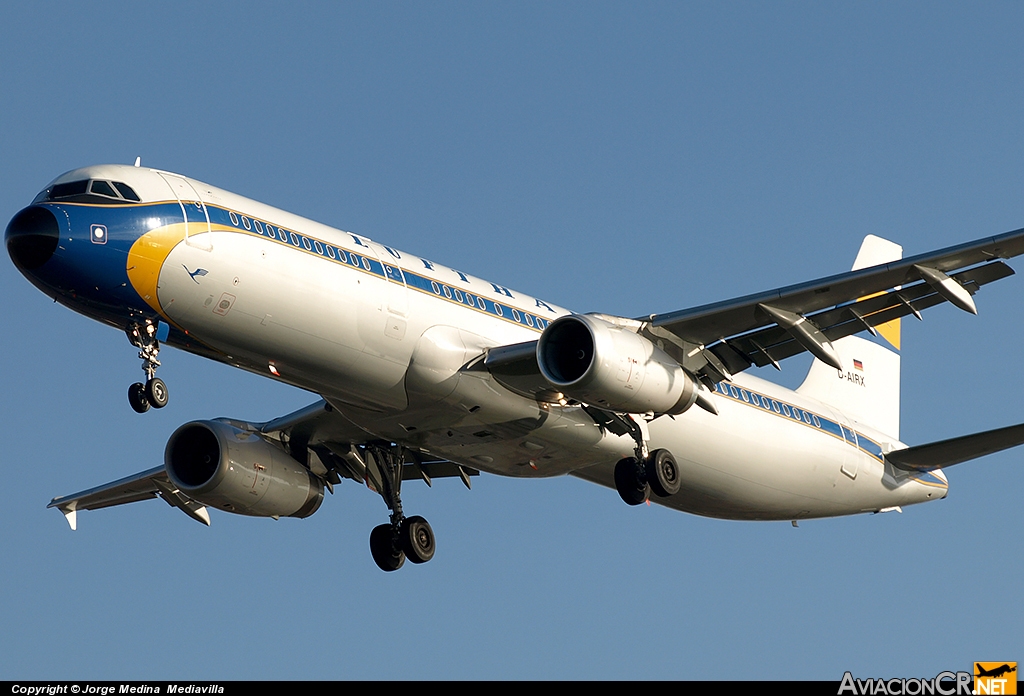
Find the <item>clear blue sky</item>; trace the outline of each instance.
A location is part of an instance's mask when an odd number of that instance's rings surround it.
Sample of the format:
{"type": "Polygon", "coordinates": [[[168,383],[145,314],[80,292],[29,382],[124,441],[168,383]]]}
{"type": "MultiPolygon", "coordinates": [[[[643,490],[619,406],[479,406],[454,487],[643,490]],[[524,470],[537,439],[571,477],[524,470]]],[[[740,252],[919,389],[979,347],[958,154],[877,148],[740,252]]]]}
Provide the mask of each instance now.
{"type": "MultiPolygon", "coordinates": [[[[0,216],[5,222],[57,174],[87,164],[134,161],[186,174],[576,309],[628,315],[678,309],[847,270],[865,234],[888,236],[916,253],[1024,226],[1024,5],[1017,3],[222,3],[104,3],[5,3],[0,10],[0,216]]],[[[139,417],[127,406],[125,388],[143,374],[125,336],[55,305],[23,279],[4,254],[0,262],[0,415],[4,432],[0,509],[0,679],[89,678],[668,678],[813,678],[927,676],[982,660],[1024,660],[1021,602],[1023,452],[1013,451],[953,468],[949,499],[891,514],[801,523],[739,523],[698,518],[656,507],[626,508],[614,492],[573,479],[523,481],[480,476],[471,491],[450,480],[406,487],[405,508],[428,517],[439,539],[434,561],[385,576],[372,564],[366,539],[387,512],[379,496],[348,482],[310,519],[273,522],[215,513],[207,529],[157,500],[79,516],[74,534],[48,500],[157,465],[170,432],[186,420],[222,416],[266,421],[316,397],[179,352],[164,351],[161,372],[173,395],[168,408],[139,417]]],[[[946,305],[904,324],[903,439],[911,445],[1023,421],[1024,280],[1018,276],[983,289],[976,318],[946,305]]],[[[777,378],[795,387],[808,364],[794,359],[777,378]]]]}

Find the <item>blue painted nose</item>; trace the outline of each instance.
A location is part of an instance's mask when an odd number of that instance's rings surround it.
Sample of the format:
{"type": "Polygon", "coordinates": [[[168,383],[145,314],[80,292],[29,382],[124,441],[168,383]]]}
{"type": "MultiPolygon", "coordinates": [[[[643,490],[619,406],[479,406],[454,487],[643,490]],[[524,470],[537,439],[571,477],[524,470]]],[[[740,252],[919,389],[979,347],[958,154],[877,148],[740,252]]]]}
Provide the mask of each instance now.
{"type": "Polygon", "coordinates": [[[6,228],[5,239],[7,250],[14,264],[24,273],[38,269],[51,258],[58,245],[59,229],[56,217],[46,208],[31,206],[16,214],[6,228]]]}

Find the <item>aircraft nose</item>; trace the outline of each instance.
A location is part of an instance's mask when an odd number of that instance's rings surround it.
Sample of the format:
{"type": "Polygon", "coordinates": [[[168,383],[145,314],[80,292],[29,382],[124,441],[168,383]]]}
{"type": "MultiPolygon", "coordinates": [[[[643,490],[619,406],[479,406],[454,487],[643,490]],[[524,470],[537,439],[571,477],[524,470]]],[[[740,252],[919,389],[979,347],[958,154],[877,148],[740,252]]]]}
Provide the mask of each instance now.
{"type": "Polygon", "coordinates": [[[7,250],[14,264],[23,272],[31,271],[40,267],[50,259],[57,247],[59,238],[59,226],[56,218],[50,210],[36,206],[30,206],[17,213],[7,226],[5,236],[7,250]]]}

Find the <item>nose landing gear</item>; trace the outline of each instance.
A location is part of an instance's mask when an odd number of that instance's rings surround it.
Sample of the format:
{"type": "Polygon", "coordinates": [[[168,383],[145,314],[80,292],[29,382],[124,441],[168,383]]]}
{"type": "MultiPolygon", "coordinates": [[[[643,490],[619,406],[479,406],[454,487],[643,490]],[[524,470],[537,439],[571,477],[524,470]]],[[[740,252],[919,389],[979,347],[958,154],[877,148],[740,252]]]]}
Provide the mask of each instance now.
{"type": "Polygon", "coordinates": [[[140,350],[139,357],[143,362],[142,368],[147,378],[145,383],[137,382],[131,385],[128,390],[128,399],[131,406],[137,413],[143,413],[152,408],[163,408],[168,403],[169,397],[167,386],[155,373],[160,364],[158,357],[160,346],[156,337],[157,327],[152,320],[147,319],[144,324],[134,322],[127,327],[126,334],[131,344],[140,350]]]}

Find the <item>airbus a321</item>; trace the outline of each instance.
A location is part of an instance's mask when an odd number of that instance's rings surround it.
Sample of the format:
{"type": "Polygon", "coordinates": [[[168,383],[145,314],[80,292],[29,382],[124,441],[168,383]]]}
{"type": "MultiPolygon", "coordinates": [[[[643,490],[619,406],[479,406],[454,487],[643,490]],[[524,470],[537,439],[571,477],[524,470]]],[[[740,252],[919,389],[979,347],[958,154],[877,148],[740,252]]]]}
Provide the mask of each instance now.
{"type": "Polygon", "coordinates": [[[1024,229],[904,259],[901,246],[867,236],[851,272],[673,313],[628,317],[579,313],[356,234],[332,228],[183,176],[140,166],[105,165],[76,169],[55,179],[6,226],[8,255],[29,281],[58,303],[122,331],[138,349],[146,379],[128,387],[129,405],[140,413],[167,405],[169,388],[156,374],[165,344],[308,390],[321,398],[302,410],[260,424],[228,418],[187,422],[169,436],[162,465],[52,502],[75,529],[77,512],[159,497],[197,521],[210,524],[209,507],[257,517],[309,517],[345,478],[361,483],[382,496],[391,518],[370,532],[371,557],[385,572],[433,558],[436,537],[426,520],[402,510],[402,483],[487,474],[539,478],[568,474],[615,489],[629,506],[648,501],[698,515],[741,520],[793,520],[889,511],[947,496],[946,467],[1024,442],[1024,424],[911,448],[899,441],[900,319],[946,301],[975,314],[974,296],[983,285],[1014,274],[1004,260],[1024,253],[1024,229]],[[803,384],[794,392],[744,372],[753,366],[774,365],[805,350],[815,358],[803,384]]]}

